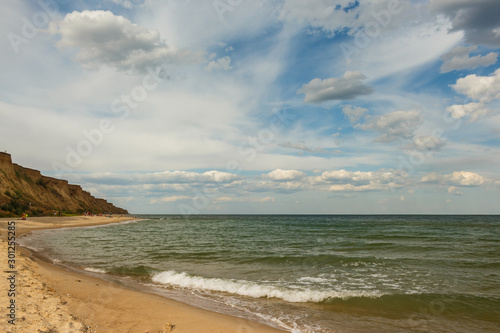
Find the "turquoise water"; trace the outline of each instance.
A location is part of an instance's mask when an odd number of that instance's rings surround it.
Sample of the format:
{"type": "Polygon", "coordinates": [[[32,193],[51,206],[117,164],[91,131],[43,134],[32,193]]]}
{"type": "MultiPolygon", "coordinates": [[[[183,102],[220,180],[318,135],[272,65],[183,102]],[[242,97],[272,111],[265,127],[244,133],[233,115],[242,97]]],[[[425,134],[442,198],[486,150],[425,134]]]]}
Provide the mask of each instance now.
{"type": "Polygon", "coordinates": [[[85,228],[39,231],[22,242],[56,262],[125,281],[130,281],[158,293],[202,307],[254,319],[295,332],[500,332],[500,216],[261,216],[145,216],[143,221],[125,224],[85,228]]]}

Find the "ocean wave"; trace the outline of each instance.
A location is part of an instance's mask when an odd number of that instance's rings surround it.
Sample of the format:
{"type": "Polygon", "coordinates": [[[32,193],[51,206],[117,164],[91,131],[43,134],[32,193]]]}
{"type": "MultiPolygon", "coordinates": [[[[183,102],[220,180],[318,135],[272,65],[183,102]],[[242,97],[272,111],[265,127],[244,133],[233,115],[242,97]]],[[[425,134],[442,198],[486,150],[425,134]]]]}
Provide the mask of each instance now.
{"type": "Polygon", "coordinates": [[[255,298],[277,298],[288,302],[297,303],[302,303],[311,302],[318,303],[337,298],[344,299],[352,297],[381,297],[379,293],[370,292],[335,291],[331,290],[327,291],[308,289],[293,289],[282,286],[277,286],[269,285],[243,280],[234,280],[215,278],[209,278],[190,275],[184,272],[180,273],[173,271],[166,271],[153,275],[152,280],[157,283],[179,287],[206,291],[223,292],[255,298]]]}
{"type": "Polygon", "coordinates": [[[97,273],[101,273],[104,274],[108,272],[102,269],[94,268],[90,267],[86,267],[82,269],[89,272],[97,273]]]}

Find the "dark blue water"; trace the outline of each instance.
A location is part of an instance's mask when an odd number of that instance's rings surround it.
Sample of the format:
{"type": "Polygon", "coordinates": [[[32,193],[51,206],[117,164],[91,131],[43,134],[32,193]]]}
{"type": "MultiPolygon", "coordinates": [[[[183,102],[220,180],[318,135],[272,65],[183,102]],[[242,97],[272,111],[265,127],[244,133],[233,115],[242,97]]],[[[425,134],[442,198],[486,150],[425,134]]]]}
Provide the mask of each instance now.
{"type": "Polygon", "coordinates": [[[199,302],[218,311],[247,316],[296,332],[499,332],[500,321],[500,216],[248,216],[144,216],[145,220],[135,223],[97,227],[35,232],[27,241],[50,258],[64,264],[115,277],[129,278],[166,295],[174,295],[193,304],[199,302]]]}

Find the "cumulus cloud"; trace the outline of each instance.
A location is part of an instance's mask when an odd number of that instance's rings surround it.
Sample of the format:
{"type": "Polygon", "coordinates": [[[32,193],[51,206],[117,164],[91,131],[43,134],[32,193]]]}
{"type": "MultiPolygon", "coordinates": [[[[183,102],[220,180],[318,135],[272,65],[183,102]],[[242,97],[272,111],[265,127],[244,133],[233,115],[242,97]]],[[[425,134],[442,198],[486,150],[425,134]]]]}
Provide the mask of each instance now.
{"type": "Polygon", "coordinates": [[[346,71],[342,77],[338,78],[331,78],[322,80],[318,78],[313,79],[308,83],[303,85],[303,87],[297,92],[305,94],[304,102],[309,103],[314,103],[319,104],[327,101],[336,100],[349,100],[361,95],[367,95],[373,93],[373,88],[367,85],[363,82],[366,78],[365,74],[355,71],[346,71]]]}
{"type": "Polygon", "coordinates": [[[215,70],[228,70],[232,68],[230,64],[231,64],[231,59],[229,56],[225,56],[216,60],[213,60],[210,62],[208,64],[205,68],[207,71],[211,72],[215,70]]]}
{"type": "Polygon", "coordinates": [[[500,47],[500,20],[498,20],[498,14],[500,11],[500,2],[497,0],[476,0],[472,1],[466,0],[431,0],[430,5],[435,11],[448,17],[452,25],[451,31],[463,31],[466,41],[471,44],[478,45],[487,45],[495,47],[500,47]]]}
{"type": "Polygon", "coordinates": [[[489,66],[497,62],[498,54],[494,52],[491,52],[484,56],[478,55],[470,57],[470,53],[477,49],[477,46],[472,46],[466,47],[462,46],[458,46],[445,55],[441,58],[444,62],[441,67],[441,72],[443,73],[450,72],[456,70],[472,69],[483,66],[489,66]]]}
{"type": "Polygon", "coordinates": [[[500,99],[500,69],[498,69],[490,76],[477,76],[476,74],[468,75],[464,78],[458,79],[455,85],[452,85],[452,88],[457,92],[461,94],[465,95],[470,98],[482,102],[489,102],[495,99],[500,99]]]}
{"type": "Polygon", "coordinates": [[[442,175],[434,172],[426,175],[421,178],[421,182],[426,183],[439,183],[452,186],[473,187],[482,185],[485,181],[484,177],[483,177],[478,174],[473,172],[463,171],[457,171],[447,175],[442,175]]]}
{"type": "Polygon", "coordinates": [[[447,111],[451,113],[453,118],[458,119],[466,117],[469,117],[470,121],[474,121],[491,113],[491,110],[484,104],[500,98],[500,69],[498,69],[490,76],[478,76],[474,74],[458,79],[455,85],[451,87],[457,92],[479,102],[473,102],[463,105],[453,105],[447,108],[447,111]]]}
{"type": "Polygon", "coordinates": [[[482,103],[478,103],[473,102],[463,105],[453,105],[445,109],[452,114],[452,118],[459,119],[466,117],[468,117],[471,122],[475,121],[489,114],[492,111],[482,103]]]}
{"type": "Polygon", "coordinates": [[[356,128],[359,128],[363,130],[374,130],[379,132],[382,134],[374,141],[383,142],[391,142],[400,139],[409,139],[413,137],[416,129],[423,121],[423,115],[418,111],[398,111],[378,116],[366,117],[366,123],[356,125],[356,128]]]}
{"type": "Polygon", "coordinates": [[[446,140],[444,138],[437,136],[420,136],[418,137],[414,137],[413,142],[411,146],[411,149],[415,149],[419,151],[438,151],[442,149],[446,144],[446,140]]]}
{"type": "Polygon", "coordinates": [[[348,171],[341,169],[343,170],[326,171],[314,180],[319,183],[323,182],[329,184],[328,191],[339,192],[349,191],[353,192],[382,190],[386,190],[401,186],[407,181],[406,174],[401,173],[400,171],[388,170],[382,170],[366,172],[360,171],[348,171]]]}
{"type": "Polygon", "coordinates": [[[408,173],[403,170],[395,169],[381,169],[373,171],[368,171],[337,169],[321,171],[309,176],[304,171],[291,169],[276,169],[257,177],[249,175],[241,176],[219,171],[212,171],[201,173],[196,172],[178,171],[143,174],[124,174],[120,173],[85,175],[77,174],[72,177],[72,182],[80,177],[78,182],[93,191],[100,189],[107,193],[113,193],[116,197],[131,196],[137,197],[144,196],[150,204],[161,205],[193,200],[201,193],[209,195],[211,204],[229,202],[248,202],[263,203],[276,201],[273,193],[280,194],[298,193],[306,191],[347,193],[354,192],[389,191],[398,190],[415,186],[419,184],[429,186],[435,185],[448,187],[451,194],[459,194],[460,187],[477,187],[486,183],[487,179],[474,172],[459,171],[449,174],[429,173],[419,178],[409,177],[408,173]],[[263,193],[254,197],[249,193],[263,193]]]}
{"type": "Polygon", "coordinates": [[[263,178],[272,179],[270,180],[279,181],[291,181],[301,179],[305,174],[304,172],[297,170],[289,170],[277,169],[272,171],[267,174],[263,175],[263,178]]]}
{"type": "Polygon", "coordinates": [[[99,10],[93,11],[86,10],[81,12],[74,12],[67,14],[63,20],[58,22],[52,22],[49,27],[49,33],[61,36],[56,45],[60,48],[73,48],[79,50],[74,59],[87,68],[96,68],[102,65],[106,65],[119,70],[127,70],[134,69],[139,72],[144,72],[147,68],[165,64],[183,64],[199,60],[199,55],[180,50],[176,47],[168,44],[161,38],[158,32],[136,24],[121,16],[115,15],[111,12],[99,10]]]}
{"type": "Polygon", "coordinates": [[[364,116],[368,110],[364,108],[350,105],[347,105],[343,107],[343,112],[345,116],[345,117],[349,119],[350,123],[354,124],[359,122],[360,119],[364,117],[364,116]]]}
{"type": "Polygon", "coordinates": [[[266,174],[262,175],[263,181],[252,183],[248,183],[247,190],[254,192],[268,192],[291,193],[301,191],[351,192],[374,191],[380,191],[400,188],[407,185],[409,181],[406,173],[400,170],[384,169],[376,171],[348,171],[343,169],[323,171],[320,175],[307,176],[304,172],[297,170],[284,170],[278,169],[266,174]]]}

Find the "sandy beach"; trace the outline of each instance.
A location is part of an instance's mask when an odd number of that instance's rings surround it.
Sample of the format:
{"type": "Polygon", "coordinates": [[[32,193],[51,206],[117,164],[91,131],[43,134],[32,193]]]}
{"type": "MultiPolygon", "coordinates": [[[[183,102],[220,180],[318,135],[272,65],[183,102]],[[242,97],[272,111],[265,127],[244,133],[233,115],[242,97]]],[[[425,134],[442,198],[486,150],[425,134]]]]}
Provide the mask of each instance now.
{"type": "Polygon", "coordinates": [[[95,332],[132,333],[159,332],[248,333],[257,332],[270,333],[283,331],[269,327],[244,319],[229,316],[192,307],[179,302],[155,295],[128,289],[122,286],[52,264],[37,258],[27,249],[16,247],[14,274],[8,273],[14,269],[8,266],[8,224],[12,221],[16,221],[16,238],[35,230],[97,225],[128,221],[130,217],[40,217],[23,221],[11,219],[0,219],[2,264],[2,277],[0,281],[0,302],[3,314],[0,323],[0,332],[95,332]],[[15,313],[14,325],[8,323],[10,313],[15,313]],[[10,311],[7,307],[12,303],[15,299],[15,312],[10,311]],[[15,296],[9,295],[8,290],[15,291],[15,296]]]}

